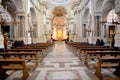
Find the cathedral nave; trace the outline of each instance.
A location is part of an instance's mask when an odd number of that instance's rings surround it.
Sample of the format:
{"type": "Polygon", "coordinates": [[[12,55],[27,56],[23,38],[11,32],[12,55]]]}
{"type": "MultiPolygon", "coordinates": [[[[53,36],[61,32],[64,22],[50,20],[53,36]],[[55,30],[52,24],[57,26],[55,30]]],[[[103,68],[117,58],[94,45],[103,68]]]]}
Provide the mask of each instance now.
{"type": "Polygon", "coordinates": [[[120,0],[0,0],[0,80],[120,80],[120,5],[120,0]]]}

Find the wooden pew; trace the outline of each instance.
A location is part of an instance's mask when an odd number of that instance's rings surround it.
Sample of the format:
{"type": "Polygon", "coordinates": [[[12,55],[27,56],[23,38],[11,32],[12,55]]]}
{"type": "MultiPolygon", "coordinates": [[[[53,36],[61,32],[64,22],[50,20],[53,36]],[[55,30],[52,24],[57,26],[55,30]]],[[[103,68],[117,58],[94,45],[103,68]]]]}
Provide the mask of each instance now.
{"type": "MultiPolygon", "coordinates": [[[[84,63],[87,67],[89,67],[88,60],[88,59],[94,60],[95,59],[99,59],[97,58],[102,57],[108,55],[115,56],[120,55],[120,51],[87,51],[86,54],[85,58],[84,63]]],[[[90,61],[91,60],[89,60],[89,61],[90,61]]]]}
{"type": "Polygon", "coordinates": [[[74,42],[72,42],[72,44],[70,43],[66,43],[68,44],[70,49],[74,52],[76,56],[79,56],[80,50],[82,48],[97,48],[95,47],[100,48],[104,46],[97,46],[86,43],[82,43],[84,42],[80,43],[76,42],[78,43],[74,42]]]}
{"type": "Polygon", "coordinates": [[[26,64],[27,68],[33,68],[34,69],[38,66],[39,62],[38,63],[39,58],[37,53],[35,52],[0,52],[0,56],[5,59],[12,58],[17,58],[26,60],[26,63],[27,63],[28,60],[29,62],[35,60],[35,64],[33,65],[28,65],[26,64]]]}
{"type": "MultiPolygon", "coordinates": [[[[100,78],[98,79],[103,80],[103,77],[101,72],[101,68],[106,67],[118,67],[120,63],[120,55],[119,57],[111,56],[103,56],[105,57],[100,57],[98,62],[95,66],[96,69],[95,74],[100,78]]],[[[111,80],[119,80],[120,78],[118,79],[112,79],[111,77],[111,80]]]]}
{"type": "Polygon", "coordinates": [[[114,48],[108,47],[86,47],[84,48],[80,48],[80,52],[93,51],[101,51],[110,50],[114,50],[114,48]]]}
{"type": "Polygon", "coordinates": [[[120,78],[105,78],[107,79],[102,79],[105,80],[120,80],[120,78]]]}
{"type": "Polygon", "coordinates": [[[115,48],[105,47],[100,47],[102,48],[96,47],[97,48],[93,47],[95,48],[89,47],[91,48],[81,48],[80,51],[79,55],[79,59],[82,60],[82,56],[81,55],[87,56],[86,55],[86,53],[89,51],[113,51],[114,49],[115,48]]]}
{"type": "Polygon", "coordinates": [[[42,52],[47,52],[50,48],[51,47],[52,47],[54,43],[48,42],[46,43],[39,43],[28,45],[26,45],[21,47],[13,48],[14,49],[20,49],[18,48],[23,49],[29,49],[31,48],[36,49],[40,49],[44,51],[42,52]]]}
{"type": "Polygon", "coordinates": [[[8,75],[6,74],[6,70],[23,70],[23,75],[21,79],[22,80],[27,80],[28,76],[29,76],[28,71],[26,67],[24,59],[0,59],[0,78],[1,80],[5,80],[6,79],[8,75]]]}
{"type": "Polygon", "coordinates": [[[35,50],[35,48],[37,52],[41,52],[41,50],[44,55],[45,53],[45,57],[46,56],[49,50],[48,51],[48,47],[44,47],[34,46],[29,46],[25,47],[19,47],[15,49],[27,49],[31,51],[31,50],[35,50]]]}
{"type": "Polygon", "coordinates": [[[8,49],[7,52],[35,52],[39,53],[42,57],[42,61],[45,56],[43,53],[43,50],[41,49],[34,49],[30,48],[28,49],[21,48],[17,49],[8,49]]]}

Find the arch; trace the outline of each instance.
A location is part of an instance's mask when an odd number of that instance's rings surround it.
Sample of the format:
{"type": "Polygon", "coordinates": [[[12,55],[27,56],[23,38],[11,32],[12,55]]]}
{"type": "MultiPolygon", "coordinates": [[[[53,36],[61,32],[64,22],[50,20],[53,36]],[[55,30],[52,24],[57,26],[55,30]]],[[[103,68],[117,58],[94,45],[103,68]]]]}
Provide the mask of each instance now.
{"type": "Polygon", "coordinates": [[[37,36],[37,17],[35,16],[37,16],[34,8],[32,7],[30,7],[30,12],[29,10],[30,14],[30,25],[31,23],[30,28],[31,30],[32,28],[33,32],[31,35],[32,35],[32,38],[36,38],[37,36]]]}
{"type": "Polygon", "coordinates": [[[62,16],[63,17],[54,17],[53,20],[53,25],[58,26],[65,26],[66,24],[66,18],[62,16]]]}
{"type": "Polygon", "coordinates": [[[23,9],[23,0],[15,0],[15,2],[17,5],[16,4],[17,10],[19,10],[23,9]]]}
{"type": "Polygon", "coordinates": [[[67,39],[68,35],[67,37],[67,33],[66,26],[67,28],[66,23],[67,25],[66,21],[67,23],[66,15],[67,13],[65,7],[61,6],[58,6],[54,8],[52,12],[53,13],[53,17],[52,21],[53,27],[52,39],[57,40],[63,40],[67,39]]]}
{"type": "Polygon", "coordinates": [[[36,22],[36,13],[34,9],[34,8],[31,7],[30,9],[31,19],[32,23],[36,22]]]}
{"type": "Polygon", "coordinates": [[[66,9],[64,9],[66,8],[62,6],[58,6],[54,8],[52,12],[54,16],[65,16],[67,13],[66,9]]]}
{"type": "Polygon", "coordinates": [[[119,16],[115,13],[115,9],[111,9],[113,10],[110,10],[107,16],[107,22],[117,21],[118,17],[119,16]]]}
{"type": "Polygon", "coordinates": [[[103,13],[102,14],[102,19],[106,21],[108,13],[109,13],[111,9],[115,6],[114,1],[108,0],[106,1],[104,1],[102,7],[103,8],[101,8],[103,13]]]}
{"type": "Polygon", "coordinates": [[[86,8],[83,13],[83,22],[87,22],[89,17],[90,12],[89,14],[89,8],[86,8]]]}

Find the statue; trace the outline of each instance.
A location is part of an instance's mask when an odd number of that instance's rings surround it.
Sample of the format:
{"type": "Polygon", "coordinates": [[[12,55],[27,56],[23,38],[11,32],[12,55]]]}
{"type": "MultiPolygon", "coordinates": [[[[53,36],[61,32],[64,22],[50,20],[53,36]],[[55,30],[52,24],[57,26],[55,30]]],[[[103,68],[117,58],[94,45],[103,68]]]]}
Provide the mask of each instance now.
{"type": "Polygon", "coordinates": [[[4,33],[4,51],[8,50],[7,49],[7,45],[8,39],[8,34],[6,33],[4,33]]]}

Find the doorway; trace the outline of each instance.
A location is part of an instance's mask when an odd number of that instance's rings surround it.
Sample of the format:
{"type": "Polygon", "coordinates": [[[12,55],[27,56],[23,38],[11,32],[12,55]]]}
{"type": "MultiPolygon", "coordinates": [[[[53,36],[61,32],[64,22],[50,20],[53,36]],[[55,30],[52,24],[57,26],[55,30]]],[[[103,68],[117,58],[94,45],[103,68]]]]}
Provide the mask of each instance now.
{"type": "Polygon", "coordinates": [[[8,38],[10,38],[10,26],[6,25],[7,26],[1,25],[1,30],[2,34],[7,33],[8,34],[8,38]]]}

